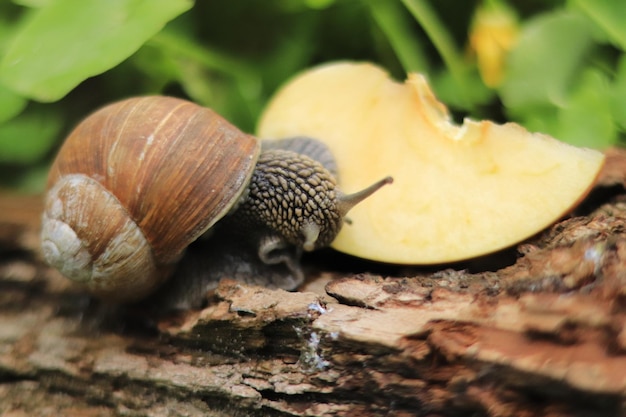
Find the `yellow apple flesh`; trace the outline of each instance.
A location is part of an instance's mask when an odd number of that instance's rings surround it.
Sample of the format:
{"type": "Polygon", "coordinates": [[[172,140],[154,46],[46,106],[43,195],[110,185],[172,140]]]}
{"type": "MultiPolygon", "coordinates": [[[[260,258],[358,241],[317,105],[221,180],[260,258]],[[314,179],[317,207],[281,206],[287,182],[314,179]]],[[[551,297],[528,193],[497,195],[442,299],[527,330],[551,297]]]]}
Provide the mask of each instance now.
{"type": "Polygon", "coordinates": [[[393,176],[394,183],[383,188],[348,213],[351,224],[346,224],[332,246],[340,251],[366,259],[403,264],[432,264],[458,261],[494,252],[528,238],[553,223],[574,207],[591,188],[604,160],[602,153],[565,144],[545,135],[530,133],[520,126],[512,123],[501,125],[486,121],[465,120],[461,126],[451,121],[447,108],[436,99],[423,76],[411,73],[404,84],[395,82],[380,68],[368,63],[334,63],[310,70],[292,80],[277,93],[262,116],[258,129],[259,137],[270,139],[304,135],[323,140],[333,151],[339,167],[339,185],[346,194],[356,191],[387,175],[393,176]]]}

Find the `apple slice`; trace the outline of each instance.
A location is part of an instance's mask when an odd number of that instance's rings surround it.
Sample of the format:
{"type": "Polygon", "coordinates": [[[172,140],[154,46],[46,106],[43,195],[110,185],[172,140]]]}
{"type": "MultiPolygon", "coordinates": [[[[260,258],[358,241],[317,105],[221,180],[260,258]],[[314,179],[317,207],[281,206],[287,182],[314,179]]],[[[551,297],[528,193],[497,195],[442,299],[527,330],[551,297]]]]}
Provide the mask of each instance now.
{"type": "Polygon", "coordinates": [[[603,153],[571,146],[545,135],[530,133],[515,123],[499,125],[489,121],[466,120],[459,126],[451,121],[447,108],[437,100],[423,76],[411,73],[406,83],[400,84],[390,79],[385,71],[369,63],[344,63],[327,64],[306,72],[292,80],[277,93],[261,118],[258,133],[261,138],[278,138],[302,135],[318,138],[328,144],[338,160],[340,186],[346,193],[358,190],[387,175],[393,176],[395,183],[382,189],[352,210],[348,216],[353,222],[344,227],[332,246],[343,252],[371,260],[408,264],[431,264],[458,261],[494,252],[528,238],[553,223],[575,206],[591,188],[604,160],[603,153]]]}

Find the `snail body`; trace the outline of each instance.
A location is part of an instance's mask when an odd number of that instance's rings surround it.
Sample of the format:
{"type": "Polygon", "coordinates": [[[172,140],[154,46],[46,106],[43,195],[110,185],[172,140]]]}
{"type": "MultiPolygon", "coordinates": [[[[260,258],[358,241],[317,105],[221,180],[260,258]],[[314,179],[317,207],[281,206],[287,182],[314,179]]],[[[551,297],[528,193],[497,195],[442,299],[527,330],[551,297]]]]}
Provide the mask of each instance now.
{"type": "Polygon", "coordinates": [[[301,250],[311,250],[329,245],[342,226],[344,216],[351,207],[391,180],[385,179],[358,193],[347,196],[337,189],[332,158],[314,140],[294,139],[261,151],[259,140],[240,131],[210,109],[177,98],[153,96],[127,99],[107,106],[90,115],[72,131],[62,146],[50,171],[42,221],[42,250],[45,260],[67,277],[84,285],[96,296],[122,302],[138,300],[153,292],[174,273],[188,246],[226,216],[237,232],[257,246],[254,257],[261,263],[290,265],[297,261],[301,250]]]}

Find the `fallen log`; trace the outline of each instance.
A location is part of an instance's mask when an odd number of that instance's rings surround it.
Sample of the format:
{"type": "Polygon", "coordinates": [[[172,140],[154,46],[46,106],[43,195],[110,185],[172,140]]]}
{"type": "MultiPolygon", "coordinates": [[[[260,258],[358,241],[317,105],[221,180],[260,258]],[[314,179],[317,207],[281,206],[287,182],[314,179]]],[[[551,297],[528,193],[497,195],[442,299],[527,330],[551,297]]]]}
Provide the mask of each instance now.
{"type": "Polygon", "coordinates": [[[468,415],[487,416],[625,416],[626,410],[626,152],[612,149],[597,188],[576,212],[543,233],[507,251],[470,263],[439,268],[395,268],[351,261],[349,273],[340,264],[347,259],[331,252],[304,259],[310,272],[306,286],[292,293],[222,280],[204,308],[160,316],[137,307],[121,307],[97,302],[40,261],[37,233],[40,204],[39,198],[1,194],[0,204],[0,416],[60,415],[71,416],[438,416],[468,415]]]}

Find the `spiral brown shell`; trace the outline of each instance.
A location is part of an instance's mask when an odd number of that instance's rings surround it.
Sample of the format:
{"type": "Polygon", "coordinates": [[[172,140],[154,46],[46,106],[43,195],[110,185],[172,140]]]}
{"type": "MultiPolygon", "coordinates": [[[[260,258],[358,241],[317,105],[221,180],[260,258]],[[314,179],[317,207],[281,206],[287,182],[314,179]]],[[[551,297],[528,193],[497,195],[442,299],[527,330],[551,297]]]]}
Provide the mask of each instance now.
{"type": "Polygon", "coordinates": [[[168,274],[187,246],[221,218],[238,201],[252,174],[259,152],[259,144],[256,138],[241,132],[211,110],[180,99],[156,96],[130,99],[104,107],[81,122],[65,141],[50,171],[46,207],[43,220],[42,245],[45,258],[70,278],[82,282],[98,295],[124,300],[138,299],[153,290],[168,274]]]}

